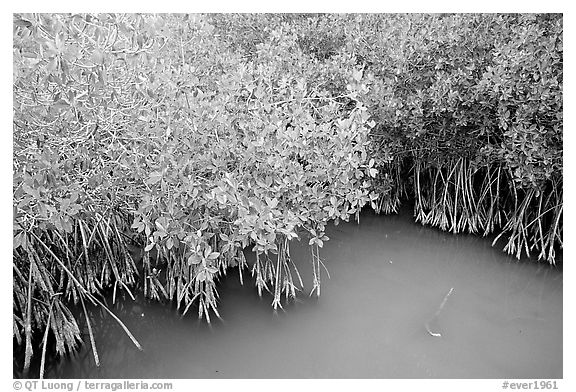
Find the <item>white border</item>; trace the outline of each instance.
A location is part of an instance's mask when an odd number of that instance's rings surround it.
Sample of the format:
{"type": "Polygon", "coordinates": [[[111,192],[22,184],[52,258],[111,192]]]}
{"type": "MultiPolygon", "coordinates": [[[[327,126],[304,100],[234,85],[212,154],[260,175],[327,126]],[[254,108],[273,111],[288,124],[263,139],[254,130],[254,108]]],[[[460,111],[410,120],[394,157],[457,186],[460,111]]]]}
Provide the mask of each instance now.
{"type": "MultiPolygon", "coordinates": [[[[572,357],[574,344],[574,290],[572,284],[574,268],[573,251],[571,246],[573,214],[574,207],[570,203],[574,198],[572,175],[574,171],[574,154],[570,154],[574,145],[573,91],[575,66],[574,57],[574,27],[575,19],[566,1],[517,1],[485,0],[476,2],[452,1],[403,1],[399,2],[375,1],[327,1],[291,0],[279,3],[268,1],[224,1],[214,0],[201,2],[165,0],[150,2],[100,0],[89,3],[78,1],[34,1],[14,2],[1,6],[0,23],[4,33],[0,35],[2,53],[0,87],[2,94],[1,116],[4,126],[1,133],[2,162],[0,166],[2,183],[1,196],[4,218],[0,226],[2,239],[1,286],[7,292],[0,297],[2,320],[0,324],[0,335],[6,345],[1,357],[2,380],[0,384],[4,390],[12,390],[12,295],[8,292],[12,286],[11,244],[12,240],[12,172],[12,48],[12,12],[223,12],[440,12],[564,12],[564,58],[566,71],[564,75],[565,106],[564,120],[565,154],[565,205],[564,258],[566,262],[564,268],[564,380],[559,380],[560,390],[576,390],[573,375],[568,369],[575,369],[572,357]]],[[[281,391],[306,391],[310,389],[373,389],[408,390],[413,388],[420,391],[501,391],[501,380],[281,380],[202,380],[174,380],[174,390],[198,390],[203,387],[240,391],[271,387],[281,391]]]]}

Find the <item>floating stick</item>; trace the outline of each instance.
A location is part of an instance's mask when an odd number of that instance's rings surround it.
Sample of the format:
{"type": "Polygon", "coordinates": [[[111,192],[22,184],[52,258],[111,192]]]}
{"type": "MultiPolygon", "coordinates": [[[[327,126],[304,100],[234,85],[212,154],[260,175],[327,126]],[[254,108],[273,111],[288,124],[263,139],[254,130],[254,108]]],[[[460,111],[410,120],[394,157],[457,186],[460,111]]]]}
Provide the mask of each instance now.
{"type": "Polygon", "coordinates": [[[445,296],[439,307],[432,318],[426,322],[425,323],[424,325],[427,331],[431,336],[436,337],[442,337],[441,333],[432,332],[429,327],[429,323],[434,319],[438,317],[441,311],[445,305],[449,296],[450,296],[454,289],[453,286],[445,296]]]}

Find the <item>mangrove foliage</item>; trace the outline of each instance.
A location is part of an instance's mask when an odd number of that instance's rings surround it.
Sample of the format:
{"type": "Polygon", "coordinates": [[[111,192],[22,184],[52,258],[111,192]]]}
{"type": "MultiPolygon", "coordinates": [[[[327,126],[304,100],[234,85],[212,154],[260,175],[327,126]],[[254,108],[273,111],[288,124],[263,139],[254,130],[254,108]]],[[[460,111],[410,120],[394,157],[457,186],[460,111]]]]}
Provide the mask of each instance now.
{"type": "Polygon", "coordinates": [[[218,282],[232,266],[255,278],[258,293],[269,292],[274,310],[294,298],[305,286],[289,252],[294,240],[308,243],[314,278],[305,292],[318,295],[328,271],[320,251],[327,238],[327,223],[359,219],[363,206],[385,214],[397,212],[402,202],[413,206],[416,221],[456,233],[492,234],[514,256],[532,255],[553,264],[562,245],[563,220],[562,134],[563,32],[561,15],[440,14],[436,15],[283,15],[15,14],[13,20],[13,334],[16,348],[24,352],[16,365],[28,373],[33,355],[41,357],[40,377],[47,353],[63,355],[76,349],[84,330],[98,364],[91,309],[98,307],[115,318],[138,347],[139,343],[113,311],[113,304],[142,292],[147,298],[174,304],[184,314],[193,311],[202,318],[218,317],[218,282]],[[244,250],[255,252],[255,263],[246,261],[244,250]],[[142,249],[142,257],[135,257],[134,249],[142,249]]]}

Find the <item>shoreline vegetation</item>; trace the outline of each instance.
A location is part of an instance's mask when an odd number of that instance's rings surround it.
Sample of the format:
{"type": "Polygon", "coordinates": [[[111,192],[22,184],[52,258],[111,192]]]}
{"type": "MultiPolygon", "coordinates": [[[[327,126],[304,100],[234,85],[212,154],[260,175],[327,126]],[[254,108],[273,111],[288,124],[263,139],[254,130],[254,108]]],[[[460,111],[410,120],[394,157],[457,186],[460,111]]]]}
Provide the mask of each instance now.
{"type": "Polygon", "coordinates": [[[396,213],[403,202],[413,202],[415,221],[454,233],[495,234],[506,241],[504,250],[516,257],[531,256],[554,265],[563,239],[563,20],[558,14],[297,14],[224,14],[196,15],[100,14],[14,14],[13,27],[13,250],[13,331],[16,368],[27,378],[32,357],[41,357],[40,378],[46,357],[75,351],[86,330],[96,364],[100,363],[89,310],[96,306],[114,317],[138,347],[138,341],[106,305],[105,296],[133,298],[141,289],[147,299],[174,302],[183,315],[193,310],[208,321],[218,315],[216,283],[231,266],[255,277],[257,292],[270,291],[274,310],[304,290],[304,283],[290,255],[290,240],[307,241],[314,275],[309,293],[319,295],[329,262],[320,257],[328,222],[356,220],[365,205],[382,214],[396,213]],[[242,249],[249,247],[256,253],[256,263],[248,268],[242,249]],[[136,265],[130,249],[144,248],[142,265],[136,265]]]}

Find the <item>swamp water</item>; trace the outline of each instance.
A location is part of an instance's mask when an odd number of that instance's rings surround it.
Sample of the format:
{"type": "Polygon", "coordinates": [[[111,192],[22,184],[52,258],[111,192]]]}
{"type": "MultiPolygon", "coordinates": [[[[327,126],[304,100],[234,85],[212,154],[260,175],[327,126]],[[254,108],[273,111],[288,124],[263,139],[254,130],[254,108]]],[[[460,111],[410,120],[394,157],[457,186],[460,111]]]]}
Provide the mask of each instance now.
{"type": "Polygon", "coordinates": [[[331,275],[329,280],[324,270],[320,298],[306,296],[312,285],[309,248],[303,242],[292,242],[291,253],[301,272],[305,287],[297,302],[284,305],[284,311],[273,312],[270,294],[259,298],[246,270],[244,286],[239,285],[238,272],[231,270],[219,289],[221,322],[215,316],[210,326],[191,313],[182,320],[170,306],[129,304],[116,311],[145,349],[140,352],[110,316],[96,323],[96,342],[101,362],[100,368],[95,367],[88,337],[82,350],[72,358],[48,369],[47,377],[66,378],[562,378],[562,272],[546,264],[525,260],[519,262],[491,245],[490,240],[469,235],[454,235],[414,223],[410,214],[379,216],[367,211],[361,215],[359,225],[353,222],[328,227],[327,234],[330,238],[320,253],[331,275]]]}

